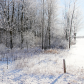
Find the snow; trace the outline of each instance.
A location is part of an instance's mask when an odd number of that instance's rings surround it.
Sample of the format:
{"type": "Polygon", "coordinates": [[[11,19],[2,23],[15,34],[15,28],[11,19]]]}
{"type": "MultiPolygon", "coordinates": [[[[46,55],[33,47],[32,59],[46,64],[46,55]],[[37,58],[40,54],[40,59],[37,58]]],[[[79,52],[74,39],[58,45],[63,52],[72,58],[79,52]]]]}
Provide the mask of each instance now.
{"type": "Polygon", "coordinates": [[[68,55],[67,59],[66,57],[67,65],[72,65],[76,68],[80,68],[84,67],[84,51],[83,53],[84,46],[83,48],[84,44],[84,39],[82,38],[78,38],[80,39],[77,39],[76,45],[73,45],[70,50],[68,54],[68,55]]]}
{"type": "MultiPolygon", "coordinates": [[[[33,48],[29,50],[24,49],[22,50],[18,49],[14,49],[8,53],[5,53],[4,59],[1,61],[0,62],[0,84],[84,84],[84,67],[83,54],[84,56],[83,50],[84,40],[82,37],[81,39],[77,39],[76,45],[72,45],[72,46],[70,50],[66,49],[68,50],[61,49],[63,50],[58,49],[52,50],[51,48],[50,53],[47,51],[43,52],[41,49],[37,48],[33,48]],[[65,59],[66,63],[66,69],[67,73],[64,73],[63,70],[63,59],[65,59]],[[8,70],[7,67],[7,61],[4,61],[5,57],[6,56],[7,56],[11,58],[8,64],[8,70]],[[15,61],[10,61],[14,58],[11,57],[11,54],[13,57],[17,57],[15,59],[15,61]],[[52,53],[53,51],[57,51],[57,53],[52,53]]],[[[1,56],[3,55],[2,53],[1,56]]]]}

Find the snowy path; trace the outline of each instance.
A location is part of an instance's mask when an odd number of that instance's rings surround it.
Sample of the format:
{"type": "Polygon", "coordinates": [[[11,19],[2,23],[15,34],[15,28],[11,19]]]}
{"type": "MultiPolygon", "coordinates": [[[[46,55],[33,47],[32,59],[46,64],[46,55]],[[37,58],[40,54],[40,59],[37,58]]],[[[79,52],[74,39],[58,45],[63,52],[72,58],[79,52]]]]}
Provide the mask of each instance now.
{"type": "Polygon", "coordinates": [[[66,59],[66,65],[68,66],[72,66],[78,69],[80,68],[84,68],[84,38],[80,38],[78,39],[77,40],[76,45],[73,45],[70,50],[66,59]]]}

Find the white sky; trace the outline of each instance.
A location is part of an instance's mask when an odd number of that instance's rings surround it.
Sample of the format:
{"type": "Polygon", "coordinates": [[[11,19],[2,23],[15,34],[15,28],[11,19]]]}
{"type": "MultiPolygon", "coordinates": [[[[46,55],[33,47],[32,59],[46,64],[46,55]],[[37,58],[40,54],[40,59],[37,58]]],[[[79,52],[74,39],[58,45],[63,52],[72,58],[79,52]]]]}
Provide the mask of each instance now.
{"type": "Polygon", "coordinates": [[[84,28],[83,28],[79,30],[77,34],[77,36],[84,36],[84,28]]]}
{"type": "MultiPolygon", "coordinates": [[[[84,0],[79,0],[79,3],[84,17],[84,0]]],[[[83,36],[84,36],[84,27],[81,29],[80,30],[77,35],[80,36],[78,35],[83,36]]],[[[84,18],[83,17],[83,19],[84,19],[84,18]]],[[[84,23],[83,22],[83,24],[84,24],[84,23]]]]}

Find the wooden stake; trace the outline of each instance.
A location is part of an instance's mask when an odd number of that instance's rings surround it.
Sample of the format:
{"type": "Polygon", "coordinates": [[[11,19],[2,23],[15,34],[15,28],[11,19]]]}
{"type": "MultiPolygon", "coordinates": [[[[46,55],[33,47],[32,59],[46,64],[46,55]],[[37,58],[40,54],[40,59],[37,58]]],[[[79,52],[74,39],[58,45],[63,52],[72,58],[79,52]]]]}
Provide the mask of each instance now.
{"type": "Polygon", "coordinates": [[[71,37],[69,37],[69,50],[71,46],[71,37]]]}
{"type": "Polygon", "coordinates": [[[65,59],[63,59],[63,63],[64,73],[66,73],[66,68],[65,59]]]}
{"type": "Polygon", "coordinates": [[[7,70],[8,68],[8,55],[7,57],[7,70]]]}

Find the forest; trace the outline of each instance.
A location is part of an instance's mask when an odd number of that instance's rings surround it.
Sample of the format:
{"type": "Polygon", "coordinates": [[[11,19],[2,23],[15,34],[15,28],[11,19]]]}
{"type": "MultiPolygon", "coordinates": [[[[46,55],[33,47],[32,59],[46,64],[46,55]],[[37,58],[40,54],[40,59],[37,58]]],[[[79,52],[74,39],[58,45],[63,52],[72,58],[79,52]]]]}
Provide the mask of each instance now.
{"type": "Polygon", "coordinates": [[[77,0],[73,0],[67,1],[64,3],[63,7],[59,4],[59,0],[0,0],[0,42],[1,46],[2,44],[6,46],[6,47],[11,49],[14,48],[19,48],[21,49],[26,48],[28,49],[32,47],[39,47],[43,49],[58,48],[66,49],[64,48],[70,48],[71,44],[74,44],[74,42],[76,39],[76,35],[77,31],[81,28],[82,21],[81,12],[80,8],[78,8],[78,4],[77,0]]]}

